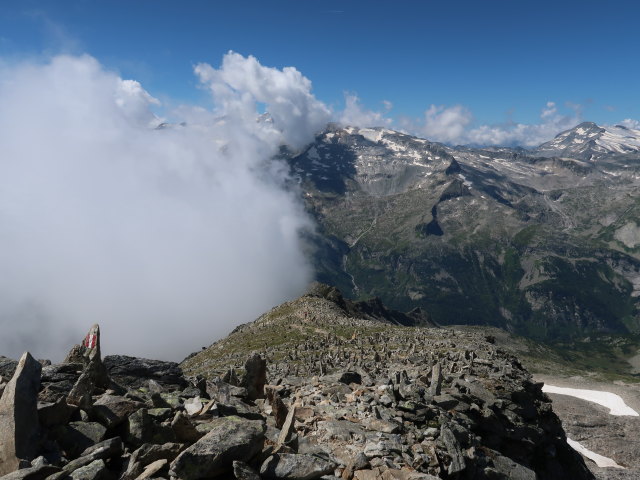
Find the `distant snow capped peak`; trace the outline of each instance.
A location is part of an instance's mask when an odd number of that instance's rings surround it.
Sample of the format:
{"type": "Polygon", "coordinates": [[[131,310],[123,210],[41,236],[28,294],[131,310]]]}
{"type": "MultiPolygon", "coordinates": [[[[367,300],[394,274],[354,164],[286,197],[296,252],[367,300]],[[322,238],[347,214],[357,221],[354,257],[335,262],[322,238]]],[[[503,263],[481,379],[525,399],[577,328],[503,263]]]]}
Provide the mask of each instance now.
{"type": "Polygon", "coordinates": [[[560,133],[554,139],[539,146],[535,153],[545,156],[553,156],[577,158],[587,160],[593,160],[606,155],[613,155],[636,154],[640,153],[640,131],[620,125],[612,126],[600,126],[592,122],[584,122],[571,129],[560,133]]]}

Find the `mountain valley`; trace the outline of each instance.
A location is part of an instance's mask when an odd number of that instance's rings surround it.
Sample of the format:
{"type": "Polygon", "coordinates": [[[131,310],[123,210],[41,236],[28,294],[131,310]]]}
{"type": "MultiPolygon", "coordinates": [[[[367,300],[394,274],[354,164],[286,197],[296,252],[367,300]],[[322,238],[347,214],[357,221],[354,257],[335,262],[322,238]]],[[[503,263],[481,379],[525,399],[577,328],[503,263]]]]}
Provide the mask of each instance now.
{"type": "Polygon", "coordinates": [[[611,334],[632,335],[639,329],[640,261],[640,132],[622,127],[601,127],[585,122],[535,149],[450,147],[382,128],[361,129],[332,126],[316,137],[316,141],[300,153],[286,155],[309,211],[318,222],[318,230],[313,239],[317,279],[338,286],[349,298],[379,297],[393,308],[405,311],[418,307],[429,313],[438,324],[492,325],[545,341],[573,339],[585,335],[611,334]]]}

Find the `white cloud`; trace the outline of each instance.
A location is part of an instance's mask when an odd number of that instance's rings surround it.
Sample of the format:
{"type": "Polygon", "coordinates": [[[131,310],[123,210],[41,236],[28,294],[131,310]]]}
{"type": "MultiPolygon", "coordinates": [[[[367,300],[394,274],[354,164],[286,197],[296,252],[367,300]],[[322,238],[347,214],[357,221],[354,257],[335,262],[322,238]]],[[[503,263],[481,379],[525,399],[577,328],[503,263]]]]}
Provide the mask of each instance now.
{"type": "Polygon", "coordinates": [[[636,129],[640,130],[640,121],[628,118],[623,120],[620,124],[628,128],[632,129],[636,129]]]}
{"type": "Polygon", "coordinates": [[[200,64],[195,70],[214,94],[215,111],[184,107],[172,114],[188,124],[155,130],[148,125],[158,121],[148,109],[157,102],[138,82],[121,79],[88,56],[59,56],[46,63],[0,64],[0,272],[0,354],[16,357],[28,348],[36,355],[60,360],[69,347],[80,340],[94,321],[102,324],[104,352],[177,359],[209,343],[276,304],[302,292],[311,273],[300,244],[300,232],[311,225],[295,195],[282,187],[286,179],[282,165],[269,159],[282,140],[303,143],[326,121],[329,111],[310,94],[310,82],[293,68],[279,70],[262,67],[254,58],[228,54],[219,69],[200,64]],[[256,101],[266,103],[274,122],[257,122],[256,101]]]}
{"type": "Polygon", "coordinates": [[[252,56],[245,57],[230,51],[224,58],[219,70],[206,63],[200,63],[194,69],[201,82],[209,88],[218,102],[219,111],[240,119],[247,125],[255,121],[255,114],[258,102],[266,104],[266,108],[272,121],[271,128],[266,128],[265,123],[255,130],[263,138],[270,137],[298,148],[309,142],[310,136],[325,127],[331,116],[331,111],[311,94],[311,81],[305,77],[294,67],[286,67],[281,70],[263,66],[252,56]]]}
{"type": "Polygon", "coordinates": [[[462,137],[468,124],[472,121],[472,116],[470,111],[460,105],[449,107],[432,105],[425,112],[424,122],[420,127],[420,133],[430,139],[442,142],[455,142],[462,137]]]}
{"type": "MultiPolygon", "coordinates": [[[[366,109],[361,105],[359,97],[354,94],[345,94],[345,109],[339,113],[337,122],[345,126],[372,127],[389,126],[393,120],[385,117],[383,113],[366,109]]],[[[386,111],[390,110],[392,106],[391,102],[385,101],[383,103],[386,111]]]]}
{"type": "Polygon", "coordinates": [[[573,110],[573,114],[567,115],[559,113],[557,106],[554,102],[547,102],[545,106],[541,111],[539,123],[529,124],[510,122],[494,125],[483,125],[473,126],[473,115],[468,109],[460,105],[449,107],[432,105],[426,110],[423,122],[404,121],[402,125],[408,132],[423,136],[433,141],[455,144],[524,146],[532,147],[549,140],[562,131],[571,128],[581,122],[581,109],[579,105],[570,104],[566,106],[573,110]]]}

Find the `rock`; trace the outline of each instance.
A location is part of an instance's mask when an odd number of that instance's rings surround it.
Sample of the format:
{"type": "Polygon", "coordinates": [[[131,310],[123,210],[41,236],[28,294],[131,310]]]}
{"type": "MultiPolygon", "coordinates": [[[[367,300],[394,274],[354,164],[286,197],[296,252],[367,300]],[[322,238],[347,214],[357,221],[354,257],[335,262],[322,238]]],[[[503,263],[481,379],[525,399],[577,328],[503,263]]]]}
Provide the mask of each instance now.
{"type": "Polygon", "coordinates": [[[64,397],[60,397],[55,403],[38,403],[37,406],[39,421],[42,426],[49,428],[59,426],[68,423],[72,415],[77,409],[77,407],[68,405],[64,397]]]}
{"type": "Polygon", "coordinates": [[[383,432],[384,433],[397,433],[402,430],[402,426],[398,422],[392,421],[387,421],[374,418],[367,418],[360,423],[368,430],[383,432]]]}
{"type": "Polygon", "coordinates": [[[285,445],[292,437],[295,432],[295,415],[296,407],[292,406],[289,410],[287,416],[279,434],[277,442],[278,445],[285,445]]]}
{"type": "Polygon", "coordinates": [[[111,355],[105,357],[103,362],[112,380],[132,390],[147,387],[149,380],[152,380],[166,390],[181,390],[188,386],[188,382],[183,376],[182,370],[177,363],[139,358],[121,355],[111,355]]]}
{"type": "Polygon", "coordinates": [[[184,446],[176,443],[166,443],[161,445],[146,443],[132,453],[126,470],[121,476],[121,480],[133,480],[143,473],[146,466],[152,463],[162,459],[172,462],[179,454],[183,450],[184,446]]]}
{"type": "Polygon", "coordinates": [[[276,428],[281,429],[283,426],[287,418],[289,410],[282,400],[279,393],[271,389],[267,390],[267,396],[272,410],[272,414],[274,418],[276,428]]]}
{"type": "Polygon", "coordinates": [[[142,403],[120,396],[104,394],[95,402],[91,411],[92,415],[101,423],[109,429],[114,428],[123,423],[130,415],[144,406],[142,403]]]}
{"type": "Polygon", "coordinates": [[[393,469],[389,469],[381,473],[380,480],[438,480],[439,477],[432,476],[432,475],[415,472],[406,470],[393,469]]]}
{"type": "Polygon", "coordinates": [[[18,364],[18,361],[0,355],[0,375],[6,379],[13,377],[18,364]]]}
{"type": "Polygon", "coordinates": [[[235,369],[231,368],[225,374],[222,379],[222,381],[230,385],[235,386],[240,386],[240,381],[237,376],[235,369]]]}
{"type": "Polygon", "coordinates": [[[241,461],[234,461],[232,465],[233,465],[233,471],[234,475],[237,480],[261,480],[260,475],[253,470],[250,466],[245,463],[241,461]]]}
{"type": "Polygon", "coordinates": [[[495,455],[492,459],[495,470],[501,473],[511,480],[536,480],[537,477],[535,472],[524,466],[517,463],[510,458],[499,455],[495,455]]]}
{"type": "Polygon", "coordinates": [[[0,475],[4,475],[18,469],[21,460],[29,461],[36,457],[38,441],[39,425],[37,406],[38,391],[40,386],[41,365],[26,351],[19,360],[14,375],[5,388],[0,399],[0,475]]]}
{"type": "Polygon", "coordinates": [[[102,362],[100,350],[100,330],[98,324],[93,324],[79,348],[76,345],[68,355],[66,360],[71,361],[82,361],[84,368],[80,376],[72,388],[67,397],[67,404],[76,405],[87,411],[91,406],[92,396],[96,388],[107,388],[109,385],[109,379],[106,368],[102,362]]]}
{"type": "Polygon", "coordinates": [[[447,470],[449,475],[456,475],[461,472],[466,468],[465,459],[461,452],[460,447],[452,431],[449,427],[442,425],[440,432],[440,438],[444,444],[451,459],[451,463],[449,465],[447,470]]]}
{"type": "Polygon", "coordinates": [[[149,415],[147,409],[143,408],[131,414],[128,418],[125,438],[127,442],[134,446],[140,446],[145,443],[159,443],[159,444],[176,441],[175,434],[170,426],[165,425],[154,422],[153,418],[149,415]]]}
{"type": "Polygon", "coordinates": [[[165,459],[161,459],[151,463],[145,467],[143,472],[138,476],[137,476],[135,480],[144,480],[151,477],[158,472],[164,468],[169,462],[165,459]]]}
{"type": "Polygon", "coordinates": [[[88,448],[81,453],[80,457],[63,466],[63,470],[67,472],[71,472],[88,465],[98,459],[102,459],[105,460],[120,455],[123,451],[123,445],[122,441],[119,437],[115,437],[96,444],[88,448]]]}
{"type": "Polygon", "coordinates": [[[74,471],[69,474],[69,478],[73,480],[98,480],[106,478],[106,467],[105,463],[102,459],[98,459],[85,466],[82,467],[74,471]]]}
{"type": "Polygon", "coordinates": [[[170,469],[170,474],[183,480],[194,480],[207,477],[215,477],[230,471],[234,460],[248,461],[261,451],[263,446],[266,427],[263,421],[245,419],[235,416],[212,419],[213,428],[203,437],[179,455],[172,463],[170,469]]]}
{"type": "Polygon", "coordinates": [[[191,398],[184,401],[183,406],[186,412],[190,416],[194,416],[200,413],[205,403],[198,397],[194,397],[196,398],[191,398]]]}
{"type": "Polygon", "coordinates": [[[436,361],[436,363],[433,367],[431,377],[431,381],[428,392],[430,395],[435,396],[440,395],[441,391],[442,379],[442,371],[440,363],[436,361]]]}
{"type": "Polygon", "coordinates": [[[84,371],[73,386],[66,399],[68,404],[77,406],[86,411],[90,409],[92,405],[92,396],[96,387],[92,374],[88,371],[84,371]]]}
{"type": "Polygon", "coordinates": [[[432,403],[436,405],[445,410],[449,410],[455,408],[460,403],[458,399],[449,394],[443,394],[432,397],[432,403]]]}
{"type": "Polygon", "coordinates": [[[359,373],[351,371],[347,371],[347,372],[342,373],[338,379],[339,383],[343,383],[348,385],[353,383],[357,384],[361,384],[362,382],[362,377],[359,373]]]}
{"type": "Polygon", "coordinates": [[[76,422],[70,422],[68,425],[56,428],[52,433],[60,446],[66,454],[67,458],[76,458],[86,449],[95,445],[104,439],[106,432],[106,427],[96,422],[85,422],[80,421],[76,422]]]}
{"type": "Polygon", "coordinates": [[[345,469],[342,474],[342,480],[350,480],[353,478],[354,472],[358,470],[362,470],[370,466],[369,460],[364,453],[359,453],[348,462],[345,469]]]}
{"type": "Polygon", "coordinates": [[[332,473],[337,466],[335,463],[311,455],[299,454],[286,454],[274,454],[265,460],[260,469],[260,475],[265,478],[305,480],[313,480],[332,473]]]}
{"type": "Polygon", "coordinates": [[[176,413],[171,423],[171,428],[173,429],[177,441],[192,444],[201,438],[203,434],[199,432],[189,418],[182,412],[176,412],[176,413]]]}
{"type": "MultiPolygon", "coordinates": [[[[77,344],[72,347],[65,358],[62,363],[65,364],[75,364],[77,363],[84,364],[84,353],[85,349],[83,345],[77,344]]],[[[83,342],[84,344],[84,339],[83,342]]]]}
{"type": "Polygon", "coordinates": [[[40,466],[20,469],[0,477],[1,480],[43,480],[59,472],[61,468],[49,465],[42,465],[40,466]]]}
{"type": "Polygon", "coordinates": [[[245,362],[245,374],[242,379],[241,386],[247,389],[247,397],[251,400],[255,400],[259,398],[264,398],[264,386],[266,383],[266,375],[267,371],[266,366],[266,361],[258,354],[254,354],[245,362]]]}
{"type": "Polygon", "coordinates": [[[377,457],[381,457],[388,456],[394,453],[402,453],[402,444],[396,435],[385,439],[373,440],[367,441],[363,452],[368,458],[377,457]]]}

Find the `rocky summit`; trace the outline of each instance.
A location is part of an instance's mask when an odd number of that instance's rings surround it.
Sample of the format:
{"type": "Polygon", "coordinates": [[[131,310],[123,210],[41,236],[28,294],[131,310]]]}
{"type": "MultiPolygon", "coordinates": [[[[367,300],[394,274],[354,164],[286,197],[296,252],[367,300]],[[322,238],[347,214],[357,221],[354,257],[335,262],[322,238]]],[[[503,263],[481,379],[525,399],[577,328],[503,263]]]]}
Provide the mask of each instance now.
{"type": "Polygon", "coordinates": [[[546,395],[514,356],[497,346],[495,337],[476,331],[457,331],[436,326],[418,312],[402,315],[375,301],[362,304],[345,300],[337,289],[317,284],[303,297],[276,307],[252,323],[238,327],[231,335],[177,364],[123,356],[100,357],[100,329],[95,325],[81,344],[74,347],[63,363],[52,365],[25,354],[19,362],[2,361],[3,374],[14,375],[4,386],[0,406],[2,480],[17,479],[85,480],[200,479],[218,478],[255,479],[593,479],[581,456],[572,449],[546,395]]]}

